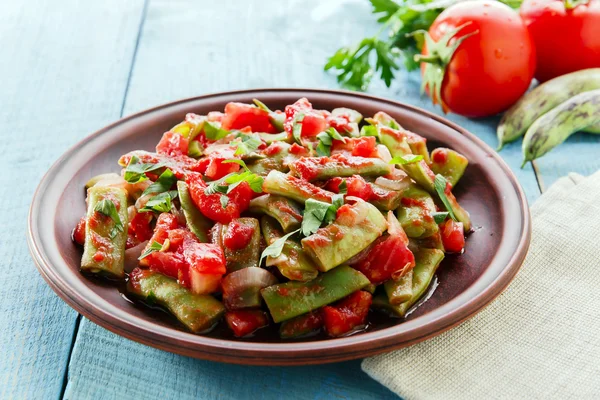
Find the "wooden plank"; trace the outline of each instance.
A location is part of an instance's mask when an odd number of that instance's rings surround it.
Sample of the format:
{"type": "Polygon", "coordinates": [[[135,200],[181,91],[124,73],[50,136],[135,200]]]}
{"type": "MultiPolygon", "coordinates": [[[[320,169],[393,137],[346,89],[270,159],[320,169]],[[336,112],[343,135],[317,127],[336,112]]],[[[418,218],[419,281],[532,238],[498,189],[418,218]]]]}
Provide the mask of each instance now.
{"type": "Polygon", "coordinates": [[[254,367],[231,365],[193,359],[157,350],[128,340],[113,334],[84,319],[81,325],[70,366],[70,378],[64,399],[111,399],[116,398],[143,399],[231,399],[235,400],[256,398],[275,399],[377,399],[396,398],[396,396],[361,371],[359,361],[307,367],[254,367]]]}
{"type": "Polygon", "coordinates": [[[62,1],[59,6],[56,2],[38,0],[29,2],[7,1],[2,3],[0,15],[0,71],[2,86],[0,92],[0,124],[2,128],[0,185],[3,189],[3,212],[0,216],[0,258],[2,262],[2,283],[0,287],[0,352],[0,399],[56,398],[60,396],[77,314],[56,296],[39,275],[29,255],[25,241],[26,220],[30,201],[36,186],[46,169],[70,146],[93,130],[118,117],[127,78],[141,10],[142,1],[124,2],[116,0],[97,2],[62,1]]]}
{"type": "MultiPolygon", "coordinates": [[[[125,106],[126,114],[169,101],[211,92],[257,87],[338,87],[333,76],[323,73],[322,68],[325,59],[341,44],[350,44],[377,30],[367,2],[355,1],[321,2],[317,0],[286,2],[273,0],[260,2],[212,2],[152,0],[149,6],[125,106]]],[[[195,360],[163,352],[131,342],[83,320],[71,360],[66,398],[114,398],[119,397],[142,398],[307,398],[392,398],[391,392],[369,380],[360,370],[358,361],[328,365],[292,368],[241,367],[195,360]]],[[[389,90],[376,83],[370,92],[433,109],[427,99],[420,98],[418,74],[402,74],[398,84],[389,90]]],[[[492,128],[496,120],[474,122],[460,117],[450,116],[453,120],[465,126],[491,144],[495,143],[492,128]]],[[[520,171],[512,150],[505,153],[533,200],[537,194],[537,186],[531,169],[520,171]]]]}

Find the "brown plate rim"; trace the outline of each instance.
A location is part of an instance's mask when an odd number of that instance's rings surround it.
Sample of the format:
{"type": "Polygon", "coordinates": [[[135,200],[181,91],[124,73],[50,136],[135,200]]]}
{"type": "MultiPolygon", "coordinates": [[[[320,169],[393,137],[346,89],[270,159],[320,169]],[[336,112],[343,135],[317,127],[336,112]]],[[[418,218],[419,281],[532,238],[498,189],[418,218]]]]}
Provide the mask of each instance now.
{"type": "Polygon", "coordinates": [[[442,117],[417,107],[397,101],[370,95],[341,90],[293,88],[275,88],[271,89],[252,89],[214,93],[170,102],[125,117],[99,130],[83,139],[66,151],[50,168],[41,180],[34,194],[28,216],[27,240],[30,252],[39,272],[52,289],[70,306],[93,322],[115,333],[140,343],[171,352],[208,360],[250,365],[302,365],[335,362],[365,357],[409,346],[435,336],[459,324],[476,314],[500,294],[510,283],[522,265],[529,247],[531,236],[531,218],[526,197],[514,174],[501,157],[484,142],[464,128],[442,117]],[[381,102],[416,113],[436,121],[456,131],[475,144],[495,161],[505,174],[514,189],[523,218],[519,240],[514,252],[506,266],[490,284],[457,307],[449,307],[460,295],[441,307],[450,308],[449,312],[411,330],[397,333],[398,327],[407,324],[415,324],[422,316],[408,322],[380,330],[342,338],[298,343],[261,343],[225,340],[207,337],[157,326],[117,310],[113,313],[101,309],[80,293],[73,291],[47,259],[36,235],[34,217],[40,209],[40,192],[54,171],[85,143],[120,125],[150,113],[188,102],[228,96],[254,95],[258,97],[265,93],[293,93],[356,97],[369,101],[381,102]]]}

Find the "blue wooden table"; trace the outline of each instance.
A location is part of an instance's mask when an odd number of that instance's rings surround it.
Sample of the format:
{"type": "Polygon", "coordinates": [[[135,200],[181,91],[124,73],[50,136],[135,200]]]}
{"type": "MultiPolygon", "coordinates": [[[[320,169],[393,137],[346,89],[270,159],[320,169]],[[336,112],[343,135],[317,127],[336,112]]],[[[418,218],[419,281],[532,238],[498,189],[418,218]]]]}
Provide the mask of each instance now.
{"type": "MultiPolygon", "coordinates": [[[[360,361],[308,367],[242,367],[196,360],[149,348],[110,333],[79,316],[52,292],[37,272],[29,256],[25,239],[26,217],[34,189],[45,171],[64,151],[86,135],[123,116],[176,99],[225,90],[266,87],[296,87],[337,88],[335,78],[321,71],[325,58],[342,44],[349,44],[377,30],[366,0],[324,1],[313,0],[283,1],[106,0],[93,2],[36,0],[2,2],[0,9],[0,107],[2,212],[0,216],[0,257],[3,277],[0,286],[0,398],[69,399],[104,398],[166,399],[219,398],[229,399],[260,398],[394,398],[393,394],[360,371],[360,361]]],[[[532,201],[557,178],[571,171],[587,174],[600,168],[600,158],[593,153],[599,136],[574,135],[568,143],[535,164],[520,170],[520,144],[512,144],[502,152],[532,201]]],[[[370,92],[440,112],[419,96],[419,75],[403,73],[391,89],[375,83],[370,92]]],[[[494,147],[496,118],[474,121],[449,114],[449,119],[462,124],[494,147]]]]}

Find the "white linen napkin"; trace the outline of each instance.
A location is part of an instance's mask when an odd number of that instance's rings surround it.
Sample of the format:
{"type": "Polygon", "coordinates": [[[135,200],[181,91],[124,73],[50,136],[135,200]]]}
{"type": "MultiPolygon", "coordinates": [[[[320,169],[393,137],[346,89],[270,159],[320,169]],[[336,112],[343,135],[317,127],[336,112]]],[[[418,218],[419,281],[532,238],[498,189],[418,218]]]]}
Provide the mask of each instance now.
{"type": "Polygon", "coordinates": [[[473,318],[436,337],[408,348],[363,360],[362,367],[366,373],[405,399],[600,399],[600,171],[587,178],[574,174],[561,178],[531,206],[533,224],[532,239],[529,253],[522,268],[505,292],[473,318]]]}

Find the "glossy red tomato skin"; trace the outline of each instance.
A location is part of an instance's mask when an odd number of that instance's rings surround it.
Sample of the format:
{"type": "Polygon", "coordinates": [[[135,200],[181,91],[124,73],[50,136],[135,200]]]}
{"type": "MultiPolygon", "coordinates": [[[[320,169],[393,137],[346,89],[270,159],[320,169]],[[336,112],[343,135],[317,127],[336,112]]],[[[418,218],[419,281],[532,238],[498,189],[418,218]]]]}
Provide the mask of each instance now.
{"type": "Polygon", "coordinates": [[[464,228],[462,223],[449,219],[441,225],[441,233],[442,241],[444,248],[447,252],[456,253],[461,253],[465,246],[464,228]]]}
{"type": "Polygon", "coordinates": [[[600,67],[600,0],[592,0],[569,9],[565,7],[565,2],[561,0],[525,0],[520,7],[520,14],[530,33],[535,44],[537,57],[537,66],[535,77],[542,82],[564,74],[587,68],[600,67]]]}
{"type": "Polygon", "coordinates": [[[227,206],[223,208],[221,202],[221,193],[207,194],[203,193],[207,186],[203,180],[201,174],[192,172],[187,175],[186,179],[190,192],[193,201],[202,213],[207,217],[217,222],[227,224],[236,218],[239,218],[241,213],[247,209],[254,193],[247,182],[243,182],[226,195],[229,199],[227,206]]]}
{"type": "Polygon", "coordinates": [[[165,132],[156,147],[156,152],[162,155],[175,156],[188,155],[188,146],[189,144],[188,139],[184,138],[181,134],[169,131],[165,132]]]}
{"type": "Polygon", "coordinates": [[[268,318],[264,312],[260,310],[236,310],[234,311],[228,311],[225,316],[225,319],[229,327],[233,332],[236,337],[243,337],[248,335],[260,328],[268,325],[269,321],[268,318]]]}
{"type": "Polygon", "coordinates": [[[329,117],[329,113],[321,110],[314,110],[311,103],[305,98],[301,98],[293,104],[286,106],[285,111],[286,118],[284,124],[285,131],[291,134],[293,130],[293,126],[296,116],[300,113],[304,115],[302,122],[301,135],[303,137],[313,137],[317,135],[328,128],[327,118],[329,117]]]}
{"type": "Polygon", "coordinates": [[[247,246],[251,240],[254,233],[254,229],[251,226],[245,225],[234,219],[227,227],[227,231],[223,239],[224,246],[231,250],[238,250],[243,248],[247,246]]]}
{"type": "Polygon", "coordinates": [[[364,291],[358,291],[332,305],[323,307],[323,316],[325,329],[329,336],[336,337],[347,333],[357,327],[366,323],[367,316],[372,302],[372,295],[364,291]]]}
{"type": "Polygon", "coordinates": [[[240,168],[240,165],[235,163],[224,163],[225,160],[237,159],[240,158],[234,155],[235,151],[232,149],[226,149],[221,151],[212,153],[198,161],[196,170],[202,173],[211,180],[217,180],[231,173],[239,172],[240,168]]]}
{"type": "Polygon", "coordinates": [[[414,267],[415,263],[414,256],[403,239],[397,236],[390,235],[379,239],[375,243],[364,260],[353,266],[353,267],[361,272],[374,284],[379,284],[391,279],[394,274],[402,272],[406,272],[414,267]]]}
{"type": "Polygon", "coordinates": [[[78,244],[83,246],[85,242],[86,217],[84,215],[78,222],[72,233],[72,238],[74,242],[78,244]]]}
{"type": "MultiPolygon", "coordinates": [[[[438,41],[445,33],[466,23],[471,23],[461,29],[457,37],[477,31],[475,35],[465,39],[456,50],[447,67],[441,90],[441,95],[444,105],[452,112],[472,118],[494,115],[507,109],[523,95],[529,86],[534,74],[536,63],[535,48],[531,37],[524,23],[516,12],[500,2],[486,0],[484,1],[471,1],[455,4],[441,13],[430,27],[429,32],[434,41],[438,41]]],[[[427,54],[427,49],[423,48],[423,54],[427,54]]],[[[422,72],[426,63],[422,63],[422,72]]]]}
{"type": "Polygon", "coordinates": [[[276,131],[269,119],[269,115],[267,111],[252,106],[247,104],[231,102],[225,106],[225,114],[221,121],[223,129],[227,130],[238,129],[242,129],[249,126],[253,132],[260,132],[275,133],[276,131]]]}

